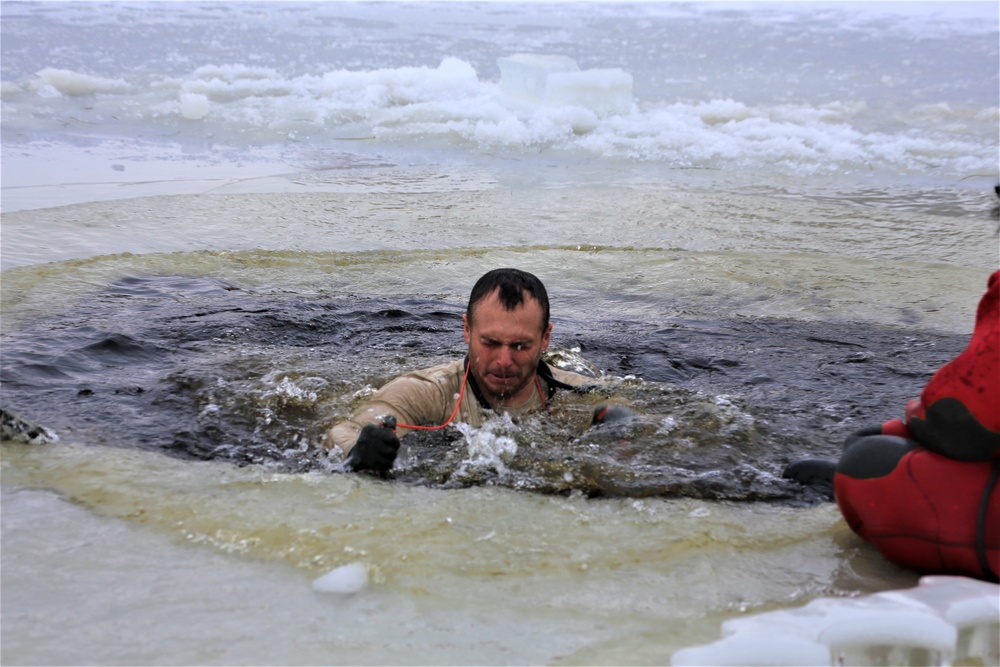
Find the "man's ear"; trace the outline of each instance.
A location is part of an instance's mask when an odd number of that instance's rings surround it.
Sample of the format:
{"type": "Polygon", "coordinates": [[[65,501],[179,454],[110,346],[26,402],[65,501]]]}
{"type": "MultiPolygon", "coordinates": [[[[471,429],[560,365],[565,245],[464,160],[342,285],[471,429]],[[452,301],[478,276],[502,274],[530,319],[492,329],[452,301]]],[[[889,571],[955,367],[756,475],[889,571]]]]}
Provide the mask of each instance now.
{"type": "Polygon", "coordinates": [[[467,314],[462,315],[464,334],[464,340],[467,345],[471,342],[471,330],[467,314]]]}
{"type": "Polygon", "coordinates": [[[552,329],[553,325],[549,323],[546,328],[545,332],[543,334],[541,344],[541,351],[545,351],[549,346],[552,329]]]}

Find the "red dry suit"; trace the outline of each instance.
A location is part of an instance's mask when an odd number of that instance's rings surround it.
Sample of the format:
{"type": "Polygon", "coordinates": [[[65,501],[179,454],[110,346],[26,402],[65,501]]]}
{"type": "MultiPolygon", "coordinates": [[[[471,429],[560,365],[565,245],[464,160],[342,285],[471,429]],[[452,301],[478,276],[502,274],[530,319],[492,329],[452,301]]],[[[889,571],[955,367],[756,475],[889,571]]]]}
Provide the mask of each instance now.
{"type": "Polygon", "coordinates": [[[925,573],[957,574],[995,581],[1000,570],[1000,433],[1000,270],[990,275],[987,290],[978,307],[974,332],[966,350],[935,373],[918,398],[907,405],[905,421],[896,418],[876,428],[861,431],[849,438],[834,476],[834,493],[837,504],[850,527],[895,564],[925,573]]]}

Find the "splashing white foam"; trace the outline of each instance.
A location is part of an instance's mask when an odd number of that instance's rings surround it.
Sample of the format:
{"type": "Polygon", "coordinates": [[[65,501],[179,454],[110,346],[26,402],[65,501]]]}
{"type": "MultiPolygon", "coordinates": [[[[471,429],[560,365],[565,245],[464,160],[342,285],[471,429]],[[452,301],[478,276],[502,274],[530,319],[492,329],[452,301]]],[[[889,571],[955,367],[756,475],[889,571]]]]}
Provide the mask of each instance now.
{"type": "Polygon", "coordinates": [[[516,427],[508,413],[489,420],[479,429],[463,423],[455,424],[463,436],[468,450],[468,456],[463,462],[458,472],[461,474],[476,469],[492,469],[501,475],[507,472],[506,463],[510,461],[517,452],[517,444],[511,435],[516,427]]]}

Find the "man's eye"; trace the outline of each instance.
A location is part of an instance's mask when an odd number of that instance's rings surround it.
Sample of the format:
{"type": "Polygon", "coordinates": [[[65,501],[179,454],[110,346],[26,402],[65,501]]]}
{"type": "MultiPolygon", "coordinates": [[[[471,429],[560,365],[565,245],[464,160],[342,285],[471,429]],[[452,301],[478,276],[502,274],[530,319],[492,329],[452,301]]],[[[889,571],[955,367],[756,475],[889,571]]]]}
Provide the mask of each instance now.
{"type": "Polygon", "coordinates": [[[484,339],[482,345],[489,348],[499,348],[508,345],[512,351],[524,351],[530,349],[530,343],[526,342],[505,343],[500,341],[484,339]]]}

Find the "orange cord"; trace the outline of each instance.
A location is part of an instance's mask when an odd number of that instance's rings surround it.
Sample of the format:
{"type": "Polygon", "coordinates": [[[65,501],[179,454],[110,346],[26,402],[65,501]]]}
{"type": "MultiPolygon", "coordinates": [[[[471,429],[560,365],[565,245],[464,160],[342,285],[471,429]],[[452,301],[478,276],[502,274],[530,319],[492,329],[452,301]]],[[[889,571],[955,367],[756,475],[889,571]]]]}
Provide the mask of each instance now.
{"type": "Polygon", "coordinates": [[[437,426],[428,426],[401,424],[397,422],[397,427],[400,427],[413,430],[437,430],[442,429],[449,425],[454,419],[458,412],[463,398],[468,379],[471,364],[467,364],[464,377],[457,402],[451,415],[446,422],[437,426]]]}
{"type": "MultiPolygon", "coordinates": [[[[452,422],[458,413],[466,389],[471,364],[467,364],[464,377],[456,405],[450,417],[442,424],[435,426],[412,425],[397,423],[397,428],[403,428],[411,430],[439,430],[444,428],[452,422]]],[[[547,404],[537,373],[535,379],[536,387],[543,406],[543,410],[547,409],[547,404]]]]}

